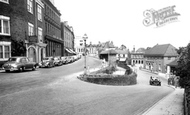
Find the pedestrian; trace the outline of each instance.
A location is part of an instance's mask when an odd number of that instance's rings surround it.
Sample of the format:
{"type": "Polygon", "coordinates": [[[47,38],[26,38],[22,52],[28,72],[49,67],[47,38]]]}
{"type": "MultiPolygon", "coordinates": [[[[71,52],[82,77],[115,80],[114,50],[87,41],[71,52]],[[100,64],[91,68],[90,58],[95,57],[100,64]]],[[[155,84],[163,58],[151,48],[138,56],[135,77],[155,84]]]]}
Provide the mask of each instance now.
{"type": "Polygon", "coordinates": [[[177,76],[174,77],[174,83],[176,89],[178,86],[178,84],[179,80],[177,76]]]}

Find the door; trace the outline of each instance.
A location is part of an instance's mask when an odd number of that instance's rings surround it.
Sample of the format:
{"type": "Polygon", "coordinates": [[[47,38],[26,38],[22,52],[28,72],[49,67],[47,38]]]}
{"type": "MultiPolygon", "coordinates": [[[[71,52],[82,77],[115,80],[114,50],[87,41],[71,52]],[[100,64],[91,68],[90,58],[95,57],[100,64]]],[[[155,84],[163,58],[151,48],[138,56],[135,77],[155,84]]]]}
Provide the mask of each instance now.
{"type": "Polygon", "coordinates": [[[35,62],[36,62],[36,53],[35,48],[31,47],[28,49],[28,57],[30,61],[35,62]]]}

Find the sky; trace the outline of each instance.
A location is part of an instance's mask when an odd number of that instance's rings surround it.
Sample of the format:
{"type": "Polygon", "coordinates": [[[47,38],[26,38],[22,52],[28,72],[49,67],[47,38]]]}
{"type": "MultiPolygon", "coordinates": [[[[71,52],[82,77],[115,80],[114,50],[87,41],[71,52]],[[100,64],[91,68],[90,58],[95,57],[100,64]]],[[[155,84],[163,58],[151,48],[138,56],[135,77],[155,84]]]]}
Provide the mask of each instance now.
{"type": "Polygon", "coordinates": [[[170,44],[177,48],[181,47],[185,47],[190,41],[190,4],[190,0],[129,0],[54,0],[55,5],[61,13],[61,21],[68,21],[68,24],[73,27],[75,36],[82,36],[86,33],[88,37],[87,43],[92,42],[92,44],[97,44],[100,40],[100,42],[113,41],[114,45],[120,47],[118,46],[124,45],[131,50],[135,47],[135,49],[142,48],[152,47],[157,44],[170,44]],[[174,8],[175,12],[180,14],[177,21],[165,24],[164,26],[158,27],[154,24],[148,27],[143,24],[143,21],[146,17],[143,15],[144,11],[152,9],[156,11],[173,5],[177,6],[174,8]]]}

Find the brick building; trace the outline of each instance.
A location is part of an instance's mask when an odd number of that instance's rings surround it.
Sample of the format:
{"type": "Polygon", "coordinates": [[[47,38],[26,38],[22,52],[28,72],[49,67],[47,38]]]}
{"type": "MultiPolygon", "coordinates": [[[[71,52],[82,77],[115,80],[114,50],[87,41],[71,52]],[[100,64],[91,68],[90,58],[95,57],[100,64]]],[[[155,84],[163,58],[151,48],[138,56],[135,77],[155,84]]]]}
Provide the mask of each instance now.
{"type": "Polygon", "coordinates": [[[65,22],[61,22],[61,34],[62,38],[64,41],[64,45],[63,52],[64,56],[67,56],[75,54],[74,47],[75,44],[74,43],[75,38],[74,33],[72,26],[69,26],[66,20],[65,22]]]}
{"type": "Polygon", "coordinates": [[[45,35],[44,40],[45,38],[45,43],[47,44],[46,49],[46,56],[62,56],[63,54],[63,50],[62,52],[63,47],[64,43],[63,45],[63,40],[61,36],[61,23],[60,18],[61,14],[59,10],[54,6],[53,1],[53,0],[49,1],[51,0],[42,0],[44,1],[45,15],[44,13],[45,29],[45,35]]]}
{"type": "Polygon", "coordinates": [[[159,72],[166,73],[167,71],[167,64],[171,63],[173,61],[177,58],[178,54],[175,47],[170,44],[164,44],[162,45],[156,45],[153,47],[145,51],[144,58],[144,68],[155,72],[159,72]]]}
{"type": "Polygon", "coordinates": [[[41,0],[0,0],[0,16],[1,24],[0,29],[1,27],[0,34],[0,60],[7,60],[9,57],[14,56],[25,56],[29,57],[31,61],[39,62],[41,59],[45,54],[45,48],[46,44],[43,43],[43,33],[44,27],[43,29],[44,22],[43,17],[44,9],[44,5],[41,0]]]}
{"type": "Polygon", "coordinates": [[[11,9],[11,8],[8,0],[0,0],[0,68],[1,66],[11,55],[11,40],[10,25],[11,13],[10,15],[11,9]]]}

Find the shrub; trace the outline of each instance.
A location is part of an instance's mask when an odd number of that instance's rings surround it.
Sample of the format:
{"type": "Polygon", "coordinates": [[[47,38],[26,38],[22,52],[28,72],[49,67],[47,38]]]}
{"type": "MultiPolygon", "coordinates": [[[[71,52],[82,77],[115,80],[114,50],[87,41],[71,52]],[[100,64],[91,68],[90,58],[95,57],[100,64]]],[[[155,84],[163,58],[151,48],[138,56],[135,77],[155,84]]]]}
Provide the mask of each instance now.
{"type": "Polygon", "coordinates": [[[91,75],[93,74],[87,75],[82,75],[78,78],[84,81],[97,84],[108,85],[119,85],[117,86],[126,85],[133,85],[137,83],[136,77],[137,79],[137,74],[135,73],[133,73],[129,75],[115,75],[101,74],[97,74],[91,75]]]}

